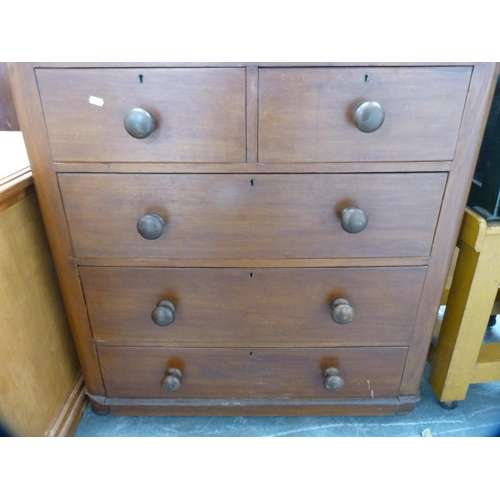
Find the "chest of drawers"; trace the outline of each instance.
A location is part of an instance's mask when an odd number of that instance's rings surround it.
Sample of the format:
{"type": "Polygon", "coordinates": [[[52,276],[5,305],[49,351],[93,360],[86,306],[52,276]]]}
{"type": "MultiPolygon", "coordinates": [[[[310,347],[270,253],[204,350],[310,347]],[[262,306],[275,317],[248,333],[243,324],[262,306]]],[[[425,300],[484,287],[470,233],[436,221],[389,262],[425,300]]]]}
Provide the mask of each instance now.
{"type": "Polygon", "coordinates": [[[306,415],[375,415],[410,411],[419,398],[419,388],[437,310],[466,200],[495,83],[496,65],[492,64],[305,64],[35,64],[9,65],[20,121],[91,404],[95,411],[119,414],[306,415]]]}

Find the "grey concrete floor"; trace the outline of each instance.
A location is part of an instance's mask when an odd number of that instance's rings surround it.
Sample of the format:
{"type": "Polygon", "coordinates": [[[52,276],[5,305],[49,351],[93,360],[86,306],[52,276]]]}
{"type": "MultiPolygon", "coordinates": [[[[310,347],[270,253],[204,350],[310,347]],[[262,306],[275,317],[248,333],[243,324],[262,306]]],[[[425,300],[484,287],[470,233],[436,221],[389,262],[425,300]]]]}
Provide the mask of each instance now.
{"type": "MultiPolygon", "coordinates": [[[[431,436],[436,437],[500,437],[500,381],[471,385],[465,400],[459,402],[457,408],[450,410],[443,409],[428,382],[429,366],[427,366],[421,386],[422,398],[410,414],[403,416],[361,417],[167,417],[97,416],[88,406],[75,433],[75,437],[251,437],[385,437],[431,436]]],[[[485,342],[500,341],[500,321],[496,326],[488,329],[485,335],[485,342]]]]}

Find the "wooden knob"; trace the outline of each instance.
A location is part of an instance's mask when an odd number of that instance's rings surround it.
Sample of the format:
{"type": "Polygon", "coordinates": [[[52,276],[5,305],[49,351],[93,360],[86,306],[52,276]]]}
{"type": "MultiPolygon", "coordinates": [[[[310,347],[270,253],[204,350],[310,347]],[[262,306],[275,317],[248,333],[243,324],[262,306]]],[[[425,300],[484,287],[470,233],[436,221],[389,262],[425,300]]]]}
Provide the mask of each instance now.
{"type": "Polygon", "coordinates": [[[354,310],[347,299],[343,298],[338,298],[333,301],[331,305],[332,310],[331,314],[333,321],[339,324],[346,324],[350,322],[354,319],[355,315],[354,310]]]}
{"type": "Polygon", "coordinates": [[[153,321],[159,326],[167,326],[174,322],[175,316],[175,307],[173,303],[167,300],[160,300],[157,305],[152,312],[151,316],[153,321]]]}
{"type": "Polygon", "coordinates": [[[356,206],[348,206],[343,209],[341,213],[341,225],[344,230],[349,233],[354,234],[358,233],[364,230],[368,223],[368,217],[366,213],[361,209],[356,206]]]}
{"type": "Polygon", "coordinates": [[[325,370],[323,374],[325,378],[323,384],[325,389],[330,392],[337,392],[341,390],[344,386],[344,380],[339,376],[340,371],[334,367],[330,367],[325,370]]]}
{"type": "Polygon", "coordinates": [[[125,129],[132,137],[140,139],[148,137],[154,130],[156,126],[156,120],[150,112],[141,108],[133,108],[125,115],[124,122],[125,129]]]}
{"type": "Polygon", "coordinates": [[[137,224],[137,229],[139,233],[142,237],[146,239],[153,240],[159,238],[163,234],[163,230],[165,225],[165,221],[161,215],[155,212],[151,212],[139,218],[137,224]]]}
{"type": "Polygon", "coordinates": [[[370,133],[376,131],[381,127],[385,119],[385,111],[380,103],[373,101],[368,101],[357,104],[353,110],[353,119],[356,126],[361,132],[370,133]]]}
{"type": "Polygon", "coordinates": [[[176,391],[180,389],[182,385],[182,371],[175,368],[171,368],[167,370],[164,378],[162,379],[161,384],[162,387],[165,391],[172,392],[176,391]]]}

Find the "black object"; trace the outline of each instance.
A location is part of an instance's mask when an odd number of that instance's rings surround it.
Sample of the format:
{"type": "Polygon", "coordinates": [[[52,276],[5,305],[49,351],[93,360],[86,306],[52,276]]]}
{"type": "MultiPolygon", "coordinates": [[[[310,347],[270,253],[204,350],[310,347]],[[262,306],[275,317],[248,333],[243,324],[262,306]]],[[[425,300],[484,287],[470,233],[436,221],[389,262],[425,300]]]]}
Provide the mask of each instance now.
{"type": "Polygon", "coordinates": [[[0,423],[0,437],[13,437],[13,436],[1,422],[0,423]]]}
{"type": "Polygon", "coordinates": [[[484,135],[467,204],[471,209],[488,221],[495,221],[500,220],[500,77],[499,77],[492,103],[489,116],[484,135]]]}
{"type": "Polygon", "coordinates": [[[447,410],[452,410],[457,408],[458,404],[458,402],[456,401],[451,401],[449,402],[440,402],[441,407],[447,410]]]}

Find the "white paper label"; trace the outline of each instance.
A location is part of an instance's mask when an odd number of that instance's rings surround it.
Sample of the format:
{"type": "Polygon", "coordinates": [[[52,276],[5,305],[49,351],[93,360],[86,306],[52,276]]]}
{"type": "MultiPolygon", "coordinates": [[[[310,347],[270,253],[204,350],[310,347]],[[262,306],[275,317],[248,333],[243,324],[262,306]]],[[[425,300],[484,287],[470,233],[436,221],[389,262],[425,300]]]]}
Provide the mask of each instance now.
{"type": "Polygon", "coordinates": [[[93,96],[90,96],[89,99],[89,103],[95,105],[99,106],[103,106],[104,102],[105,101],[101,98],[93,96]]]}

